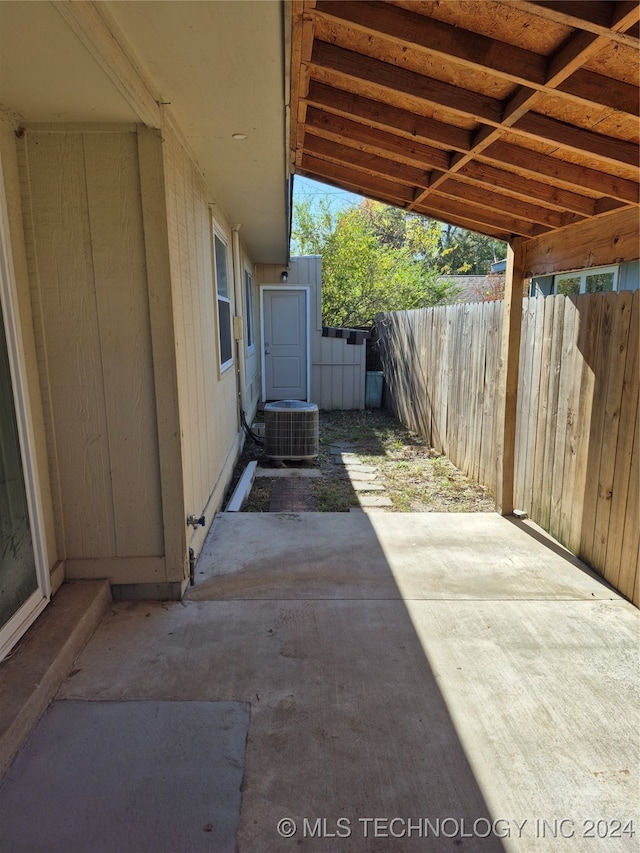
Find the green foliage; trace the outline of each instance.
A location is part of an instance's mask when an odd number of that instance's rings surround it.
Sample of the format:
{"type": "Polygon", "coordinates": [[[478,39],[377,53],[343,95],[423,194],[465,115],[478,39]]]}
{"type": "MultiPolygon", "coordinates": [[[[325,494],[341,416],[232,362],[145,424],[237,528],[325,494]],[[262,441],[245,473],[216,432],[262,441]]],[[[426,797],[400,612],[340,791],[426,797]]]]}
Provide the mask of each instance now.
{"type": "Polygon", "coordinates": [[[442,274],[460,275],[484,275],[490,272],[491,264],[505,258],[507,253],[507,248],[504,242],[470,231],[452,226],[447,226],[442,230],[437,264],[442,274]]]}
{"type": "Polygon", "coordinates": [[[325,202],[313,207],[308,200],[294,204],[293,243],[291,252],[302,254],[321,254],[323,259],[323,322],[328,325],[347,327],[371,325],[376,314],[382,311],[399,310],[429,306],[452,300],[457,293],[450,283],[437,281],[439,271],[435,262],[440,243],[441,225],[429,219],[372,201],[364,201],[359,205],[335,211],[325,202]]]}

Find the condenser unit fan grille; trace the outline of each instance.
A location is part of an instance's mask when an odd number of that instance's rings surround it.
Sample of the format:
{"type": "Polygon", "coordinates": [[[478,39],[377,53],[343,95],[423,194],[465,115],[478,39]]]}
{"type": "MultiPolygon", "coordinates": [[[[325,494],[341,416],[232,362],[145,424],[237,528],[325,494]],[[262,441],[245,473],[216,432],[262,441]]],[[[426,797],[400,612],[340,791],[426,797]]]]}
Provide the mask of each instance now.
{"type": "Polygon", "coordinates": [[[286,400],[267,404],[264,408],[265,436],[264,450],[268,457],[276,459],[302,460],[315,458],[318,454],[318,439],[319,433],[317,405],[293,400],[286,400]]]}

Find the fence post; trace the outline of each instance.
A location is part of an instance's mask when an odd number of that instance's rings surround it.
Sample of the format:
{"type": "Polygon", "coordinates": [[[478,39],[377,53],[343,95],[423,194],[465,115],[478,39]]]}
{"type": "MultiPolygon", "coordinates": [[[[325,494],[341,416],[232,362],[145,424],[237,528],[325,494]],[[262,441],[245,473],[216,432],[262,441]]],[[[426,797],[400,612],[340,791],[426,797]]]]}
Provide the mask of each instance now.
{"type": "Polygon", "coordinates": [[[498,384],[496,443],[497,470],[496,483],[496,509],[503,515],[509,515],[513,512],[517,395],[518,378],[525,254],[523,237],[514,237],[508,246],[503,309],[503,315],[498,384]]]}

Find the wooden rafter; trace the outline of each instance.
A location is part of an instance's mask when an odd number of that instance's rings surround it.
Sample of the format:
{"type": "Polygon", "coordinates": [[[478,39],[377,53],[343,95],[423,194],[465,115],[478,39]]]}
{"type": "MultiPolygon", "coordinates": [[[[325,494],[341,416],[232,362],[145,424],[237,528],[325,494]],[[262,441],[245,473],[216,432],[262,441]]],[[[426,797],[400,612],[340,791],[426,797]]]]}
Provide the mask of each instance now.
{"type": "Polygon", "coordinates": [[[349,0],[295,0],[293,5],[292,94],[292,160],[295,170],[389,203],[505,238],[516,233],[527,240],[638,203],[638,4],[630,2],[529,2],[525,0],[487,0],[478,20],[467,17],[467,3],[439,4],[349,0]],[[514,9],[524,29],[529,15],[535,37],[518,41],[517,32],[491,26],[492,14],[499,23],[514,9]]]}
{"type": "MultiPolygon", "coordinates": [[[[581,32],[551,58],[533,52],[483,35],[419,15],[402,8],[375,2],[320,0],[316,5],[317,16],[334,22],[338,21],[356,28],[369,36],[384,40],[404,52],[409,45],[413,50],[438,56],[475,71],[486,71],[489,67],[493,75],[517,84],[541,91],[555,91],[560,82],[582,66],[587,58],[601,49],[604,36],[581,32]]],[[[639,107],[634,87],[594,74],[594,84],[606,88],[609,100],[616,104],[616,109],[629,111],[631,115],[637,116],[639,107]]],[[[563,98],[590,101],[591,88],[581,88],[579,81],[559,92],[563,98]]]]}

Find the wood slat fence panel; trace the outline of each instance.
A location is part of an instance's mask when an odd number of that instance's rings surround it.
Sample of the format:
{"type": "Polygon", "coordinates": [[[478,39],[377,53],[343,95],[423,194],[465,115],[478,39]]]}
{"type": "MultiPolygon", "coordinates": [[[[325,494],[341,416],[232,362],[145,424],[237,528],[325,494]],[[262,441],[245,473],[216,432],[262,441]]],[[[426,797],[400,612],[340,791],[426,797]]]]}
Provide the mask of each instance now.
{"type": "MultiPolygon", "coordinates": [[[[524,299],[523,304],[518,397],[514,494],[517,506],[572,551],[587,562],[624,595],[640,607],[639,575],[640,507],[639,373],[640,291],[524,299]]],[[[377,321],[388,405],[402,422],[425,438],[466,474],[495,492],[496,484],[496,396],[503,303],[489,302],[381,314],[377,321]]]]}

